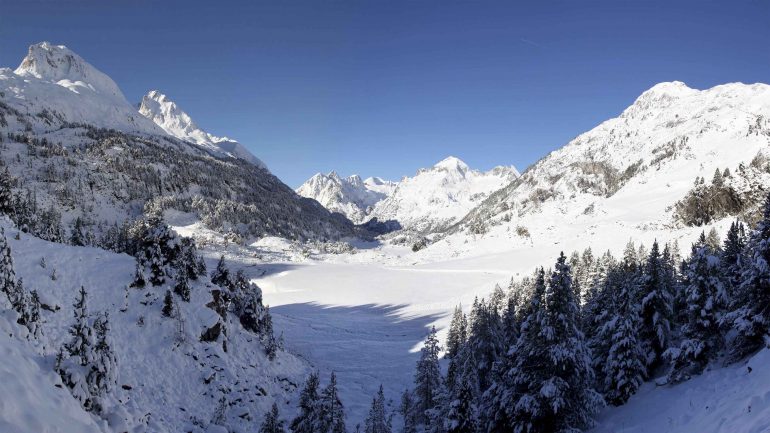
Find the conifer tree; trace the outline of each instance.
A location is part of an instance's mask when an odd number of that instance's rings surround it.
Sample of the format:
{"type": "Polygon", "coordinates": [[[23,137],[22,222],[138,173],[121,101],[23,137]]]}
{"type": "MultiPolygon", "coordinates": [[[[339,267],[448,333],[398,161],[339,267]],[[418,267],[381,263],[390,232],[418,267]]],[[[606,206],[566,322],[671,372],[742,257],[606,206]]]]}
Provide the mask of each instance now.
{"type": "Polygon", "coordinates": [[[403,422],[401,433],[416,433],[418,421],[416,403],[410,391],[406,389],[402,394],[399,410],[402,416],[403,422]]]}
{"type": "Polygon", "coordinates": [[[385,399],[382,385],[380,385],[379,391],[373,399],[368,416],[365,421],[364,433],[391,433],[391,425],[390,418],[387,416],[385,404],[385,399]]]}
{"type": "Polygon", "coordinates": [[[174,304],[174,300],[172,295],[170,291],[166,289],[162,311],[162,316],[169,317],[173,316],[175,307],[174,304]]]}
{"type": "Polygon", "coordinates": [[[685,269],[686,321],[682,327],[683,339],[678,348],[671,348],[665,353],[672,363],[669,380],[675,382],[685,380],[694,374],[699,374],[705,366],[721,347],[721,337],[718,324],[720,319],[718,308],[724,298],[724,286],[717,252],[713,251],[703,232],[698,242],[694,244],[691,256],[685,269]]]}
{"type": "Polygon", "coordinates": [[[343,433],[346,431],[345,424],[345,419],[344,408],[339,395],[337,387],[336,375],[332,371],[329,383],[320,394],[320,418],[321,428],[320,433],[343,433]]]}
{"type": "Polygon", "coordinates": [[[16,279],[11,251],[3,230],[0,228],[0,288],[7,296],[15,289],[16,283],[16,279]]]}
{"type": "Polygon", "coordinates": [[[746,261],[744,255],[746,244],[746,238],[744,225],[738,221],[733,221],[728,231],[723,245],[721,257],[721,267],[728,285],[727,288],[729,291],[728,296],[732,296],[732,294],[740,285],[742,270],[746,261]]]}
{"type": "Polygon", "coordinates": [[[545,367],[545,354],[543,348],[539,343],[544,312],[544,299],[546,288],[544,268],[538,268],[532,281],[532,288],[528,303],[522,310],[522,322],[519,336],[514,346],[503,354],[496,367],[498,380],[492,384],[484,396],[484,427],[488,432],[499,433],[514,431],[530,431],[534,427],[533,422],[540,410],[540,403],[537,398],[539,391],[535,384],[541,378],[543,373],[540,369],[545,367]]]}
{"type": "Polygon", "coordinates": [[[446,429],[447,433],[471,433],[476,432],[477,428],[476,421],[477,417],[475,401],[471,384],[467,377],[462,377],[453,396],[450,400],[446,422],[446,429]]]}
{"type": "Polygon", "coordinates": [[[106,313],[99,316],[94,322],[93,328],[95,336],[94,357],[91,367],[86,380],[89,386],[89,391],[92,397],[94,410],[98,413],[102,408],[102,398],[115,387],[117,380],[117,361],[108,339],[109,325],[109,317],[106,313]]]}
{"type": "Polygon", "coordinates": [[[594,374],[591,367],[590,354],[579,326],[579,311],[571,285],[571,272],[563,252],[558,259],[546,290],[544,324],[541,333],[546,345],[547,368],[550,374],[542,385],[554,392],[541,394],[545,399],[546,416],[543,420],[545,425],[555,422],[556,431],[566,431],[590,427],[593,423],[593,416],[603,404],[601,397],[593,389],[594,374]]]}
{"type": "Polygon", "coordinates": [[[319,410],[319,396],[318,392],[319,382],[319,378],[317,373],[313,372],[309,376],[303,389],[300,394],[299,407],[299,414],[292,421],[290,427],[293,433],[316,433],[321,431],[321,422],[319,410]]]}
{"type": "Polygon", "coordinates": [[[737,333],[737,337],[733,343],[731,350],[731,356],[735,359],[742,357],[760,348],[768,338],[768,331],[770,327],[770,194],[764,203],[763,216],[752,233],[746,247],[746,262],[740,280],[740,285],[735,296],[734,309],[728,317],[737,333]]]}
{"type": "Polygon", "coordinates": [[[609,348],[605,362],[596,364],[602,367],[606,400],[613,405],[622,405],[637,391],[643,382],[646,374],[645,355],[638,340],[638,328],[640,320],[634,296],[627,287],[622,287],[618,296],[618,304],[613,316],[605,325],[602,335],[609,336],[609,348]]]}
{"type": "MultiPolygon", "coordinates": [[[[458,360],[462,363],[459,367],[460,374],[470,385],[473,393],[474,399],[478,399],[489,386],[492,379],[492,372],[494,365],[502,350],[503,339],[500,318],[495,309],[491,307],[483,300],[474,303],[473,317],[476,319],[471,323],[468,340],[463,346],[458,360]]],[[[452,388],[454,384],[447,385],[452,388]]]]}
{"type": "Polygon", "coordinates": [[[286,433],[284,425],[284,421],[280,419],[279,409],[277,403],[274,402],[272,406],[271,411],[267,413],[263,422],[260,428],[259,433],[286,433]]]}
{"type": "Polygon", "coordinates": [[[70,239],[70,244],[77,246],[84,246],[86,243],[86,237],[83,231],[83,222],[80,217],[76,217],[71,230],[70,239]]]}
{"type": "Polygon", "coordinates": [[[467,321],[465,315],[463,314],[461,306],[456,306],[453,315],[448,332],[447,339],[447,349],[445,354],[445,358],[450,359],[456,356],[462,344],[464,344],[467,337],[466,333],[467,327],[467,321]]]}
{"type": "Polygon", "coordinates": [[[184,302],[190,302],[191,296],[191,290],[187,273],[181,272],[177,277],[176,283],[174,287],[174,293],[181,297],[184,302]]]}
{"type": "Polygon", "coordinates": [[[129,286],[140,289],[145,287],[146,283],[143,270],[141,265],[137,262],[135,270],[135,274],[132,282],[129,286]]]}
{"type": "Polygon", "coordinates": [[[211,278],[211,282],[216,285],[223,288],[229,288],[231,284],[230,280],[229,271],[225,263],[225,258],[222,254],[216,268],[212,273],[211,278]]]}
{"type": "Polygon", "coordinates": [[[0,214],[5,215],[14,215],[14,200],[11,188],[12,184],[12,178],[7,167],[0,173],[0,214]]]}
{"type": "Polygon", "coordinates": [[[673,314],[673,295],[670,287],[666,286],[667,278],[660,254],[657,240],[653,246],[647,259],[639,295],[641,325],[640,340],[645,347],[646,357],[646,365],[650,372],[659,366],[662,360],[662,354],[668,347],[670,341],[671,321],[673,314]]]}
{"type": "Polygon", "coordinates": [[[428,412],[435,407],[437,397],[441,390],[441,375],[438,358],[440,350],[435,327],[432,328],[421,351],[421,355],[417,364],[415,376],[414,380],[415,384],[415,394],[418,410],[418,419],[421,422],[428,422],[428,412]]]}

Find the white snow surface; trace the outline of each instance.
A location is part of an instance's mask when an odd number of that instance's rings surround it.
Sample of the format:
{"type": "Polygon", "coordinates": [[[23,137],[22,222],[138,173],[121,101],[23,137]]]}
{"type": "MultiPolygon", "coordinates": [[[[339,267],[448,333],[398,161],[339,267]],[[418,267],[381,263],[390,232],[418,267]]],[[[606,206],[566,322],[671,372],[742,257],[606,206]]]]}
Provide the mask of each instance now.
{"type": "Polygon", "coordinates": [[[265,164],[238,142],[227,137],[217,137],[199,128],[189,115],[178,107],[176,103],[163,94],[156,90],[152,90],[143,97],[139,107],[139,113],[152,121],[169,134],[184,141],[193,143],[220,157],[225,156],[243,159],[255,165],[266,168],[265,164]]]}
{"type": "MultiPolygon", "coordinates": [[[[135,258],[90,247],[75,247],[47,242],[21,233],[19,241],[14,238],[17,232],[7,221],[0,219],[12,251],[17,278],[22,277],[26,288],[38,291],[42,301],[57,311],[41,311],[43,323],[42,336],[36,341],[9,336],[13,331],[4,332],[0,339],[0,350],[3,354],[0,366],[0,432],[89,432],[93,431],[151,433],[188,431],[203,432],[192,424],[193,417],[206,425],[211,419],[222,389],[231,390],[227,418],[232,432],[254,432],[274,401],[278,402],[284,415],[293,414],[296,390],[309,370],[305,362],[287,352],[280,352],[274,361],[268,360],[256,336],[242,329],[237,319],[228,319],[227,353],[220,342],[206,343],[198,341],[202,331],[218,321],[217,313],[205,306],[211,301],[210,286],[201,282],[193,283],[191,302],[185,303],[176,298],[181,319],[162,317],[161,310],[166,287],[129,288],[135,265],[135,258]],[[90,314],[108,312],[110,322],[109,336],[117,356],[118,374],[117,388],[113,392],[114,405],[108,422],[84,412],[66,389],[54,387],[60,381],[53,370],[57,350],[69,339],[68,330],[73,321],[73,304],[81,285],[88,291],[88,310],[90,314]],[[57,279],[50,278],[55,269],[57,279]],[[50,407],[50,414],[42,412],[50,407]]],[[[6,330],[21,327],[8,325],[0,316],[0,329],[6,330]]],[[[214,257],[208,264],[210,270],[216,263],[214,257]]]]}
{"type": "Polygon", "coordinates": [[[746,361],[721,368],[714,368],[688,381],[675,386],[657,386],[651,382],[646,383],[624,406],[605,410],[598,418],[599,425],[590,433],[767,433],[770,429],[770,349],[765,349],[746,361]]]}

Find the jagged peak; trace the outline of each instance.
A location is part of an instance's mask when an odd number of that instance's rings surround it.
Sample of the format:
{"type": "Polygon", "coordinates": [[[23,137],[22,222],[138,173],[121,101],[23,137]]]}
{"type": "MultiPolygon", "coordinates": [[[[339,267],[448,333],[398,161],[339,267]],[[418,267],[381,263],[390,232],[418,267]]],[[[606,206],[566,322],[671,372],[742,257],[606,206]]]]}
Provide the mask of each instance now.
{"type": "Polygon", "coordinates": [[[31,77],[63,85],[69,88],[76,84],[87,87],[93,91],[109,97],[118,98],[123,102],[125,99],[117,84],[108,76],[94,67],[73,51],[63,45],[54,45],[47,42],[30,45],[28,53],[14,73],[24,77],[31,77]]]}

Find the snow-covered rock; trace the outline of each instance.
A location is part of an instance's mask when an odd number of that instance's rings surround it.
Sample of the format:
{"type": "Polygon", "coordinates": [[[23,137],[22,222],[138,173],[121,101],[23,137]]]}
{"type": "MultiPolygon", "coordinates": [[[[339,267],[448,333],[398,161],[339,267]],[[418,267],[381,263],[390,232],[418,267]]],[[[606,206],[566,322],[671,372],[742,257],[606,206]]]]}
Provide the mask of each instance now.
{"type": "Polygon", "coordinates": [[[217,137],[201,129],[193,121],[188,114],[179,108],[176,103],[163,94],[156,90],[152,90],[144,96],[139,106],[139,113],[152,121],[169,134],[181,140],[193,143],[218,156],[228,156],[243,159],[265,169],[265,164],[251,153],[242,145],[236,141],[227,137],[217,137]]]}
{"type": "Polygon", "coordinates": [[[353,175],[346,178],[341,177],[333,171],[326,175],[319,173],[313,176],[300,186],[296,191],[299,195],[316,200],[330,211],[342,213],[352,221],[356,223],[365,222],[374,205],[388,196],[395,189],[396,183],[373,177],[368,178],[364,181],[357,175],[353,175]]]}
{"type": "Polygon", "coordinates": [[[397,220],[404,229],[423,233],[442,230],[458,220],[492,193],[509,184],[520,176],[518,172],[513,166],[505,167],[501,166],[485,172],[474,170],[458,158],[449,156],[430,168],[420,169],[415,176],[402,179],[391,194],[385,199],[377,203],[370,215],[381,221],[397,220]]]}

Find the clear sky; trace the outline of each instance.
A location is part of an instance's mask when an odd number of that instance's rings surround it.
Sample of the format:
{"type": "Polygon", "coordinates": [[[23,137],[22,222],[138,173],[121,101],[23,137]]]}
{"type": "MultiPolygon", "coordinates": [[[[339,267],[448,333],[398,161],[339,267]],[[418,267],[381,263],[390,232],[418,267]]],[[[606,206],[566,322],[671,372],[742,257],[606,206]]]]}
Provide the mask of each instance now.
{"type": "Polygon", "coordinates": [[[0,0],[0,65],[15,67],[24,56],[28,45],[44,40],[67,45],[116,81],[130,100],[138,102],[146,91],[154,88],[168,94],[207,131],[236,138],[266,162],[273,172],[294,188],[318,170],[397,179],[454,154],[480,170],[509,163],[523,169],[580,133],[621,112],[643,91],[657,82],[679,80],[699,89],[727,82],[770,82],[770,1],[574,1],[558,2],[348,1],[156,1],[68,1],[0,0]]]}

